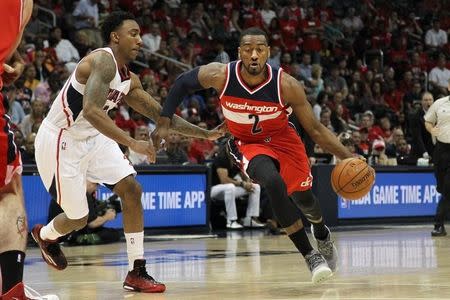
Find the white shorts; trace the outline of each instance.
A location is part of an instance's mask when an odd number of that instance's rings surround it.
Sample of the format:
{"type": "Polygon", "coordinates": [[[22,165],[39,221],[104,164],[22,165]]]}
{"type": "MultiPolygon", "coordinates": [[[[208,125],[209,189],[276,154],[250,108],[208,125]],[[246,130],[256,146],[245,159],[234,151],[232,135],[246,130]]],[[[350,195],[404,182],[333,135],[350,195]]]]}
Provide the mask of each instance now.
{"type": "Polygon", "coordinates": [[[56,200],[70,219],[80,219],[88,214],[88,207],[86,195],[86,181],[102,184],[113,185],[117,183],[122,179],[136,172],[115,141],[101,134],[85,139],[77,139],[65,130],[56,127],[44,119],[35,139],[35,157],[38,171],[46,189],[52,194],[56,195],[56,200]]]}

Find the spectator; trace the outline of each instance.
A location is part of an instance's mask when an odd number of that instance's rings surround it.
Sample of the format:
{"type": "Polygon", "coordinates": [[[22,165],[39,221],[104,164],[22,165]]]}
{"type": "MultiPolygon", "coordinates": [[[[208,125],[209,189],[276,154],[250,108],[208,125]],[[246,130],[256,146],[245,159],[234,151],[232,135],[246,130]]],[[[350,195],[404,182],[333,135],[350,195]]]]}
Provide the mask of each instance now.
{"type": "Polygon", "coordinates": [[[277,46],[273,46],[272,48],[271,46],[270,56],[268,59],[268,64],[272,66],[273,67],[280,67],[281,63],[281,49],[277,46]]]}
{"type": "MultiPolygon", "coordinates": [[[[212,141],[205,139],[193,139],[189,147],[188,157],[190,162],[201,164],[206,163],[204,162],[213,158],[214,154],[218,151],[218,147],[212,141]]],[[[201,122],[196,125],[201,128],[207,129],[207,125],[205,122],[201,122]]]]}
{"type": "Polygon", "coordinates": [[[160,49],[161,38],[162,40],[161,34],[160,27],[158,23],[154,22],[151,26],[151,30],[150,33],[144,34],[142,37],[142,41],[145,48],[147,49],[151,52],[155,52],[160,49]]]}
{"type": "Polygon", "coordinates": [[[347,84],[344,78],[339,75],[339,67],[336,65],[332,65],[330,72],[330,74],[325,80],[325,85],[328,92],[328,89],[330,93],[333,94],[338,93],[336,92],[341,92],[344,98],[347,97],[348,93],[348,89],[347,84]]]}
{"type": "Polygon", "coordinates": [[[35,66],[32,64],[30,64],[25,67],[24,73],[23,75],[25,79],[24,86],[32,91],[33,91],[40,82],[37,78],[36,80],[36,75],[37,75],[35,66]]]}
{"type": "Polygon", "coordinates": [[[431,135],[425,128],[424,117],[429,108],[433,103],[434,99],[432,94],[428,92],[424,92],[422,96],[420,108],[416,112],[412,114],[410,124],[410,132],[413,137],[411,147],[412,145],[411,154],[417,159],[423,157],[429,157],[432,159],[433,154],[434,146],[431,135]]]}
{"type": "Polygon", "coordinates": [[[22,152],[21,153],[21,157],[23,164],[30,164],[34,165],[36,164],[35,155],[35,151],[34,142],[36,137],[36,133],[29,133],[26,138],[24,147],[25,146],[22,152]]]}
{"type": "MultiPolygon", "coordinates": [[[[300,65],[300,71],[301,79],[306,81],[310,81],[312,78],[312,70],[311,59],[311,55],[312,54],[304,52],[302,56],[302,62],[300,65]]],[[[319,67],[321,66],[319,65],[318,65],[319,67]]]]}
{"type": "Polygon", "coordinates": [[[227,222],[226,227],[229,229],[240,229],[244,227],[238,222],[238,216],[236,208],[236,199],[248,194],[248,202],[246,216],[242,221],[244,226],[258,228],[265,227],[256,219],[259,215],[260,201],[260,193],[261,189],[259,185],[251,182],[240,170],[239,168],[234,165],[226,150],[226,145],[223,145],[220,149],[218,154],[214,159],[212,169],[212,178],[211,197],[226,201],[225,202],[226,216],[227,222]]]}
{"type": "MultiPolygon", "coordinates": [[[[150,164],[148,160],[148,156],[133,151],[133,150],[129,149],[128,152],[129,150],[128,158],[133,166],[151,165],[150,164]]],[[[136,140],[149,141],[150,137],[149,130],[147,126],[145,126],[141,125],[141,126],[136,127],[134,133],[134,137],[136,140]]]]}
{"type": "Polygon", "coordinates": [[[201,115],[201,119],[207,124],[208,129],[210,129],[214,128],[220,124],[222,122],[223,118],[220,111],[219,106],[218,100],[217,96],[213,95],[207,98],[206,108],[203,111],[201,115]]]}
{"type": "Polygon", "coordinates": [[[410,148],[408,144],[404,138],[401,138],[396,146],[397,152],[396,154],[397,158],[397,165],[416,165],[417,160],[410,152],[410,148]]]}
{"type": "Polygon", "coordinates": [[[176,164],[185,164],[189,162],[188,156],[186,150],[182,147],[181,142],[180,135],[175,133],[170,133],[165,143],[165,149],[157,154],[156,163],[161,164],[161,163],[176,164]]]}
{"type": "Polygon", "coordinates": [[[75,69],[76,64],[80,60],[80,56],[78,51],[70,41],[62,38],[62,33],[60,27],[54,27],[51,32],[51,35],[54,40],[55,45],[55,49],[58,60],[65,63],[70,73],[75,69]]]}
{"type": "Polygon", "coordinates": [[[355,15],[355,11],[356,11],[354,7],[350,7],[347,11],[347,15],[342,21],[342,25],[346,28],[350,29],[350,32],[352,32],[356,34],[362,29],[364,25],[360,17],[361,16],[355,15]]]}
{"type": "Polygon", "coordinates": [[[7,102],[9,107],[8,111],[8,115],[9,115],[11,119],[11,123],[17,125],[21,123],[25,116],[24,110],[19,102],[15,100],[16,98],[16,94],[17,88],[13,85],[10,86],[3,89],[4,98],[7,102]]]}
{"type": "Polygon", "coordinates": [[[217,55],[213,61],[225,64],[226,64],[230,62],[230,58],[227,52],[225,51],[224,46],[224,41],[218,40],[216,42],[216,47],[217,55]]]}
{"type": "Polygon", "coordinates": [[[47,37],[49,32],[48,27],[46,27],[42,21],[40,21],[38,17],[39,13],[38,5],[34,4],[31,18],[26,27],[24,33],[24,37],[26,41],[30,42],[34,40],[38,37],[47,37]]]}
{"type": "Polygon", "coordinates": [[[367,129],[369,143],[371,143],[376,139],[381,139],[383,135],[383,131],[378,126],[374,126],[374,114],[370,111],[366,111],[363,115],[361,119],[361,123],[360,127],[363,128],[367,129]]]}
{"type": "Polygon", "coordinates": [[[425,37],[425,43],[429,50],[435,51],[441,48],[445,45],[447,44],[447,33],[443,30],[440,27],[440,20],[438,19],[434,19],[432,23],[432,28],[427,31],[425,37]]]}
{"type": "Polygon", "coordinates": [[[429,82],[434,92],[438,94],[447,95],[448,89],[447,90],[449,79],[450,81],[450,71],[446,66],[446,60],[445,55],[441,54],[439,57],[437,66],[432,69],[429,74],[429,82]]]}
{"type": "Polygon", "coordinates": [[[262,17],[264,27],[266,30],[269,26],[273,18],[274,19],[276,16],[276,14],[274,10],[272,10],[271,6],[271,1],[269,0],[264,0],[261,8],[259,11],[262,17]]]}
{"type": "Polygon", "coordinates": [[[16,96],[15,100],[19,102],[22,106],[23,109],[26,114],[30,113],[31,109],[31,101],[33,93],[32,90],[24,86],[25,80],[24,76],[19,77],[14,84],[17,89],[16,90],[16,96]]]}
{"type": "Polygon", "coordinates": [[[39,123],[43,121],[46,112],[46,108],[43,102],[39,100],[36,100],[31,103],[31,112],[25,116],[19,126],[24,136],[28,136],[32,131],[32,128],[33,124],[39,122],[39,123]]]}
{"type": "Polygon", "coordinates": [[[368,159],[368,164],[372,166],[396,165],[396,160],[390,160],[386,154],[385,153],[386,145],[385,147],[385,143],[382,139],[378,139],[373,141],[372,146],[372,150],[370,155],[368,159]]]}
{"type": "Polygon", "coordinates": [[[98,29],[99,21],[99,17],[98,4],[100,0],[80,0],[76,6],[72,14],[75,18],[74,27],[78,30],[85,33],[87,36],[89,45],[95,48],[101,47],[103,44],[102,38],[98,29]]]}

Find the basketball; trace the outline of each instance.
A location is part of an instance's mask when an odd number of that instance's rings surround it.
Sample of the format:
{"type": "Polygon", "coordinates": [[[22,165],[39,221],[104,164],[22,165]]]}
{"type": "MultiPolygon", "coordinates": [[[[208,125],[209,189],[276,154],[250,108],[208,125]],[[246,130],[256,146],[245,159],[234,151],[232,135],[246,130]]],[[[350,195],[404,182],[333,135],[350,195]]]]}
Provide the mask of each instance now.
{"type": "Polygon", "coordinates": [[[373,169],[369,167],[366,162],[358,158],[348,158],[336,164],[331,174],[331,184],[334,191],[346,200],[356,200],[366,195],[370,191],[375,180],[375,175],[373,169]]]}

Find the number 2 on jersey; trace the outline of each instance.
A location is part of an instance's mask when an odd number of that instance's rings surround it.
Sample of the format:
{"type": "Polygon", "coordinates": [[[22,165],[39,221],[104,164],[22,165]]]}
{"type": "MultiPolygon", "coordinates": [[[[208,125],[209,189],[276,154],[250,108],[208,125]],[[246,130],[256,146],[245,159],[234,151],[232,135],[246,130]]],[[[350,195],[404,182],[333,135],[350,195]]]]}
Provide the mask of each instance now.
{"type": "Polygon", "coordinates": [[[250,114],[248,115],[249,119],[253,119],[254,117],[254,122],[252,128],[252,134],[258,134],[262,132],[262,128],[258,127],[259,121],[259,116],[255,114],[250,114]]]}

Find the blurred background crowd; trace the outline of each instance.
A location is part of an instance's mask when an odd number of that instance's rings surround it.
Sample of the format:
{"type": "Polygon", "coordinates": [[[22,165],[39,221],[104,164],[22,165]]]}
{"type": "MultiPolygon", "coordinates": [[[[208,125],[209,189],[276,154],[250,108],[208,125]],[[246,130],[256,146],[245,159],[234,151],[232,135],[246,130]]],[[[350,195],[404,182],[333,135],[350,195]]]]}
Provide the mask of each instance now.
{"type": "MultiPolygon", "coordinates": [[[[34,164],[34,137],[52,102],[80,58],[103,44],[98,28],[108,13],[120,9],[132,12],[140,22],[143,42],[143,51],[130,68],[140,76],[144,88],[158,101],[163,103],[175,78],[187,69],[214,61],[226,63],[237,58],[238,36],[243,29],[255,26],[262,28],[268,33],[271,49],[269,63],[274,66],[280,66],[302,83],[317,119],[336,134],[351,151],[366,156],[372,165],[428,165],[432,155],[432,139],[423,126],[423,114],[435,99],[448,95],[450,75],[448,33],[450,29],[450,1],[426,0],[419,1],[343,0],[219,0],[213,1],[173,0],[35,0],[32,18],[26,29],[20,51],[27,63],[23,76],[14,85],[3,90],[12,121],[15,125],[16,143],[21,147],[24,164],[34,164]]],[[[187,138],[172,134],[166,142],[166,148],[158,154],[157,163],[183,164],[210,162],[220,146],[214,142],[187,138]]],[[[205,128],[213,128],[223,121],[216,92],[208,90],[186,96],[177,112],[187,120],[205,128]]],[[[152,122],[123,104],[110,115],[119,127],[140,139],[147,139],[154,126],[152,122]]],[[[336,160],[313,143],[307,142],[308,154],[312,163],[332,163],[336,160]]],[[[132,163],[136,165],[148,165],[145,158],[136,153],[128,153],[132,163]]]]}

